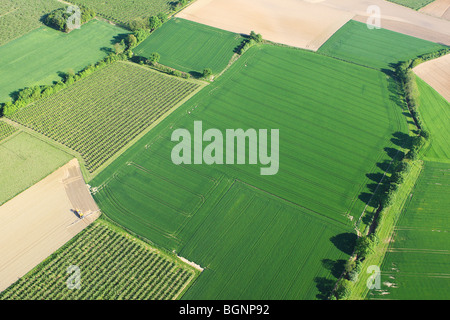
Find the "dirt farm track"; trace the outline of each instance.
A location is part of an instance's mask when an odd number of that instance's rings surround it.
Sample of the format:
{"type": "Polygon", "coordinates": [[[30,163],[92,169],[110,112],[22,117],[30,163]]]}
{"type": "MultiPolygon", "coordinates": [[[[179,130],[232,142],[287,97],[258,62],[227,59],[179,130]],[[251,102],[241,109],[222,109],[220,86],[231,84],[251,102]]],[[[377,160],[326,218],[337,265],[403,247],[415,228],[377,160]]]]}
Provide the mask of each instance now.
{"type": "Polygon", "coordinates": [[[91,223],[99,216],[99,209],[92,198],[83,180],[78,162],[76,158],[58,170],[0,207],[0,291],[5,289],[19,278],[24,275],[91,223]],[[74,213],[74,209],[81,209],[87,216],[81,221],[74,213]]]}

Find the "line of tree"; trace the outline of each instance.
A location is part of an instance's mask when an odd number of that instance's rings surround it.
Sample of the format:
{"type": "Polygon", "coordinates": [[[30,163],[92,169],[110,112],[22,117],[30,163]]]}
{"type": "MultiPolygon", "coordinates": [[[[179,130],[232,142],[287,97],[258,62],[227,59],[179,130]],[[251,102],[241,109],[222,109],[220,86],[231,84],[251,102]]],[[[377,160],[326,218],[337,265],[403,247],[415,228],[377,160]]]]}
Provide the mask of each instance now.
{"type": "Polygon", "coordinates": [[[241,55],[247,51],[248,49],[257,44],[263,43],[263,39],[261,34],[257,34],[256,32],[252,31],[248,37],[244,38],[240,45],[234,51],[240,55],[241,55]]]}
{"type": "Polygon", "coordinates": [[[390,166],[390,176],[381,182],[373,199],[373,206],[378,208],[376,217],[372,223],[374,227],[371,233],[362,236],[357,239],[352,259],[346,262],[343,274],[337,283],[330,299],[334,300],[336,299],[340,300],[345,299],[351,294],[352,282],[357,281],[359,275],[362,270],[362,262],[374,252],[379,240],[377,234],[377,228],[384,212],[383,209],[391,206],[395,203],[400,186],[404,183],[405,179],[411,170],[411,161],[416,160],[422,147],[429,138],[429,134],[424,128],[418,112],[419,102],[419,92],[412,69],[419,64],[431,59],[437,58],[449,53],[450,49],[446,48],[432,53],[425,54],[411,60],[399,62],[395,67],[394,76],[404,97],[408,108],[415,122],[418,131],[417,135],[408,139],[405,143],[404,148],[408,150],[406,153],[400,153],[400,158],[393,161],[390,166]]]}
{"type": "MultiPolygon", "coordinates": [[[[71,31],[67,23],[68,20],[74,13],[67,10],[70,7],[64,7],[66,8],[61,8],[54,10],[43,17],[43,23],[50,27],[60,31],[67,32],[71,31]]],[[[96,12],[92,9],[85,6],[79,6],[81,14],[81,24],[85,23],[96,17],[96,12]]]]}
{"type": "Polygon", "coordinates": [[[434,52],[421,55],[414,59],[402,61],[395,65],[394,71],[394,75],[399,86],[404,95],[407,106],[420,133],[424,138],[428,138],[429,134],[423,128],[423,123],[418,112],[419,102],[419,92],[415,78],[415,75],[412,69],[418,65],[429,60],[437,58],[447,54],[450,52],[450,48],[444,48],[434,52]]]}
{"type": "Polygon", "coordinates": [[[170,75],[186,79],[188,79],[192,76],[189,73],[183,72],[173,68],[163,65],[159,63],[161,57],[159,53],[155,52],[153,52],[148,58],[140,57],[138,56],[133,58],[134,62],[138,63],[141,65],[147,65],[157,70],[170,75]]]}

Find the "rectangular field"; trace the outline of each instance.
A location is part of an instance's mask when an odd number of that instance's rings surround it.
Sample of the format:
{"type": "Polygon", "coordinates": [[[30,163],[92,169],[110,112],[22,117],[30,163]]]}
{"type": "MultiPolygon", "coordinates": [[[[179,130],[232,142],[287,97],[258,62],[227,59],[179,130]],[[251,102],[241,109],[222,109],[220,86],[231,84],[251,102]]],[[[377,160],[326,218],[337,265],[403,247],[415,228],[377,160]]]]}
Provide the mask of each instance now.
{"type": "Polygon", "coordinates": [[[18,38],[28,33],[33,30],[42,26],[40,20],[42,16],[56,9],[65,6],[56,0],[2,0],[0,3],[0,46],[4,45],[10,41],[18,38]]]}
{"type": "Polygon", "coordinates": [[[377,69],[389,69],[391,64],[414,58],[421,54],[433,52],[446,47],[439,44],[416,38],[399,33],[384,29],[376,29],[370,30],[365,23],[355,21],[351,20],[335,33],[317,52],[340,59],[353,62],[377,69]]]}
{"type": "Polygon", "coordinates": [[[68,162],[73,157],[68,154],[61,151],[47,143],[40,140],[24,132],[21,132],[12,137],[0,143],[0,205],[26,189],[68,162]]]}
{"type": "Polygon", "coordinates": [[[204,68],[211,68],[214,73],[219,73],[225,69],[233,55],[234,51],[241,43],[243,39],[240,35],[182,19],[178,18],[174,18],[167,22],[157,30],[134,50],[133,50],[136,55],[148,58],[154,52],[158,52],[161,56],[160,63],[167,66],[186,72],[196,71],[201,73],[204,68]]]}
{"type": "Polygon", "coordinates": [[[66,73],[71,69],[76,73],[88,65],[94,63],[103,58],[110,52],[115,38],[119,38],[125,34],[124,30],[102,21],[94,20],[82,26],[80,30],[75,30],[67,34],[44,26],[18,39],[0,47],[0,103],[10,100],[11,94],[18,90],[37,85],[49,85],[56,81],[61,80],[61,73],[66,73]]]}
{"type": "Polygon", "coordinates": [[[86,168],[92,173],[135,138],[139,134],[163,117],[181,102],[199,89],[200,85],[192,81],[188,81],[159,73],[131,63],[116,62],[77,82],[73,85],[47,98],[42,99],[21,109],[12,115],[12,119],[45,135],[67,146],[80,153],[86,163],[86,168]]]}
{"type": "MultiPolygon", "coordinates": [[[[272,235],[274,239],[279,239],[282,229],[291,223],[297,227],[291,231],[293,239],[312,230],[324,232],[323,239],[316,240],[324,249],[313,258],[313,270],[321,259],[341,259],[330,237],[351,232],[362,212],[367,200],[364,195],[374,184],[372,174],[380,173],[383,163],[390,160],[388,149],[395,147],[393,136],[407,131],[407,124],[401,113],[402,109],[390,100],[385,75],[379,71],[351,64],[309,52],[275,46],[253,47],[223,75],[173,113],[98,175],[90,184],[98,189],[95,198],[106,215],[132,231],[207,268],[198,283],[215,283],[204,297],[237,297],[231,294],[231,290],[221,293],[220,282],[256,266],[243,256],[232,263],[243,270],[220,269],[217,284],[212,270],[228,259],[224,239],[211,244],[209,257],[199,254],[200,238],[208,245],[212,240],[207,239],[205,234],[219,218],[217,211],[224,207],[220,217],[248,224],[247,216],[255,218],[252,242],[258,243],[257,239],[267,227],[267,221],[259,221],[259,214],[269,218],[279,217],[281,225],[272,235]],[[260,165],[174,165],[171,159],[171,151],[176,144],[169,139],[176,128],[183,128],[193,132],[193,122],[202,120],[203,129],[216,128],[223,132],[227,129],[280,129],[280,171],[275,176],[260,176],[260,165]],[[260,208],[258,204],[261,194],[266,195],[270,209],[260,208]],[[246,185],[252,192],[243,187],[236,188],[236,179],[246,185]],[[320,227],[337,226],[325,232],[320,227]],[[229,206],[231,202],[236,204],[236,211],[229,206]],[[311,221],[306,227],[301,223],[311,221]],[[240,200],[239,194],[247,195],[240,200]]],[[[270,283],[262,280],[249,283],[246,289],[236,282],[235,293],[244,298],[281,297],[290,299],[324,297],[319,291],[335,284],[323,269],[316,275],[305,268],[298,275],[287,269],[267,272],[267,280],[279,272],[282,281],[273,283],[273,295],[264,291],[270,283]],[[292,290],[280,284],[304,276],[309,282],[292,290]],[[322,278],[314,284],[315,277],[322,278]]],[[[217,232],[230,232],[236,240],[245,237],[246,230],[232,223],[228,231],[222,225],[217,232]]],[[[299,262],[310,249],[309,243],[295,253],[299,262]]],[[[246,241],[237,241],[233,250],[247,252],[246,241]]],[[[258,254],[270,255],[272,246],[263,245],[258,254]]],[[[293,250],[291,246],[278,240],[278,250],[293,250]]]]}
{"type": "Polygon", "coordinates": [[[369,295],[370,299],[448,299],[450,292],[450,251],[448,245],[450,241],[449,231],[450,223],[450,200],[448,196],[450,183],[450,165],[446,163],[430,162],[425,162],[425,168],[396,227],[392,241],[382,266],[382,289],[369,295]]]}
{"type": "Polygon", "coordinates": [[[178,259],[149,246],[145,243],[137,240],[122,230],[103,221],[98,220],[94,224],[53,254],[37,267],[15,283],[0,295],[0,300],[40,300],[44,299],[53,300],[124,300],[131,299],[154,300],[166,300],[177,299],[197,278],[199,271],[178,259]],[[74,270],[68,268],[75,265],[79,269],[80,290],[70,290],[67,283],[72,283],[70,278],[77,275],[74,270]]]}

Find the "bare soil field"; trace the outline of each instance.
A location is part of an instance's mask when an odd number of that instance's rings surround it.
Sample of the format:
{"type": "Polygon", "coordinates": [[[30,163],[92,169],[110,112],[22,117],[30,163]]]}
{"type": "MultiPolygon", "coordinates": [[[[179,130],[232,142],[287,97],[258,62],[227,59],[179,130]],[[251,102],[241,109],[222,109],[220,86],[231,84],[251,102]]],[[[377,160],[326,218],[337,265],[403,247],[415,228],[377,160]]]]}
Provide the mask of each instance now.
{"type": "Polygon", "coordinates": [[[366,23],[370,14],[368,11],[369,6],[375,5],[380,9],[381,19],[381,27],[393,31],[405,34],[426,40],[446,45],[450,45],[450,22],[436,17],[431,16],[397,4],[381,0],[325,0],[321,5],[353,13],[355,15],[354,20],[366,23]]]}
{"type": "Polygon", "coordinates": [[[264,39],[283,44],[315,51],[344,24],[353,17],[353,13],[324,6],[314,1],[282,0],[198,0],[176,16],[178,17],[237,33],[249,34],[252,30],[263,35],[264,39]]]}
{"type": "Polygon", "coordinates": [[[423,63],[419,65],[413,69],[417,75],[431,86],[448,101],[450,102],[450,54],[445,55],[445,56],[423,63]]]}
{"type": "Polygon", "coordinates": [[[450,20],[450,0],[435,0],[435,1],[424,7],[419,10],[419,12],[420,12],[448,20],[450,20]]]}
{"type": "MultiPolygon", "coordinates": [[[[377,6],[380,10],[381,18],[381,27],[390,30],[419,38],[446,45],[450,45],[450,22],[397,4],[381,0],[244,0],[198,0],[178,14],[178,17],[237,33],[249,34],[251,30],[262,34],[265,39],[275,42],[315,51],[344,24],[351,19],[366,23],[371,13],[368,8],[373,5],[377,6]]],[[[443,9],[443,3],[448,3],[450,0],[436,0],[441,3],[438,9],[432,9],[437,12],[443,9]]],[[[450,10],[442,14],[448,16],[450,10]]]]}
{"type": "Polygon", "coordinates": [[[78,162],[75,158],[67,164],[0,207],[0,291],[5,289],[41,262],[96,219],[100,214],[99,209],[92,198],[83,180],[78,162]],[[86,216],[83,220],[79,219],[75,213],[76,208],[82,209],[86,216]]]}

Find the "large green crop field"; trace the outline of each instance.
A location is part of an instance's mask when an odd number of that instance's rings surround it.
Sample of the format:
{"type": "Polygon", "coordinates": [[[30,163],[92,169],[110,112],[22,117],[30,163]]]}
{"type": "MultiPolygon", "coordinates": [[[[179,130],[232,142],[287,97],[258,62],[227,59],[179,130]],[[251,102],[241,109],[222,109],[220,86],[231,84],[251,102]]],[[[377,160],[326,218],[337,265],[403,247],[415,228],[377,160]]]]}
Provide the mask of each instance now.
{"type": "Polygon", "coordinates": [[[424,170],[396,227],[392,242],[389,248],[382,267],[382,287],[380,291],[376,291],[368,296],[373,299],[447,299],[450,292],[450,268],[449,249],[450,237],[449,233],[450,221],[450,197],[448,197],[450,182],[450,167],[449,163],[425,162],[424,170]]]}
{"type": "Polygon", "coordinates": [[[200,72],[205,68],[211,68],[214,73],[219,73],[226,68],[234,53],[234,49],[240,45],[243,39],[240,35],[193,22],[184,19],[174,18],[164,24],[161,28],[157,30],[134,50],[136,55],[148,58],[154,52],[158,52],[161,56],[160,63],[185,72],[189,72],[193,71],[200,72]]]}
{"type": "Polygon", "coordinates": [[[0,3],[0,46],[1,46],[28,33],[33,30],[43,25],[40,21],[42,16],[56,9],[65,6],[56,0],[2,0],[0,3]]]}
{"type": "Polygon", "coordinates": [[[191,285],[199,273],[196,269],[132,237],[122,230],[103,221],[97,221],[53,254],[37,267],[0,294],[0,300],[40,300],[44,299],[53,300],[126,300],[131,299],[154,300],[168,300],[175,299],[191,285]],[[80,290],[72,290],[68,288],[67,283],[73,283],[70,277],[74,278],[76,274],[67,271],[70,266],[75,266],[79,268],[80,290]]]}
{"type": "Polygon", "coordinates": [[[76,72],[102,59],[111,51],[114,40],[126,33],[123,29],[101,21],[94,20],[82,26],[80,30],[75,30],[67,34],[44,26],[18,39],[0,47],[0,102],[7,102],[10,98],[10,94],[18,90],[36,85],[48,85],[61,79],[60,73],[66,73],[71,69],[76,72]]]}
{"type": "Polygon", "coordinates": [[[2,204],[16,195],[42,179],[72,159],[70,155],[61,151],[47,143],[40,140],[24,132],[20,132],[12,137],[0,143],[0,204],[2,204]]]}
{"type": "Polygon", "coordinates": [[[437,51],[445,46],[384,29],[368,29],[366,24],[352,20],[350,20],[329,39],[318,51],[319,53],[331,56],[348,61],[379,69],[390,69],[390,64],[414,58],[421,54],[437,51]]]}
{"type": "Polygon", "coordinates": [[[93,172],[138,135],[160,119],[201,86],[193,81],[189,81],[158,73],[147,68],[129,63],[117,62],[77,82],[68,88],[21,109],[12,115],[12,119],[41,133],[79,152],[85,161],[88,171],[93,172]]]}
{"type": "Polygon", "coordinates": [[[193,286],[188,297],[303,298],[315,298],[329,277],[321,269],[315,274],[318,261],[344,259],[348,252],[343,255],[339,250],[342,240],[330,241],[331,237],[351,232],[365,206],[365,193],[370,191],[374,182],[370,173],[380,173],[381,163],[390,159],[385,149],[396,147],[391,141],[393,135],[407,130],[401,109],[390,99],[385,75],[379,71],[362,67],[308,52],[273,46],[262,46],[251,49],[221,77],[186,103],[97,176],[90,184],[100,188],[95,197],[105,214],[127,228],[170,250],[175,250],[205,267],[211,266],[199,280],[202,287],[211,282],[211,290],[204,294],[193,286]],[[175,128],[185,128],[192,131],[194,120],[202,120],[204,128],[233,129],[280,129],[280,165],[278,174],[273,176],[260,176],[260,165],[174,165],[171,161],[171,149],[176,145],[169,140],[175,128]],[[289,263],[316,267],[305,267],[302,272],[296,273],[288,268],[275,270],[268,265],[262,266],[260,272],[266,272],[266,279],[252,278],[264,255],[272,256],[275,247],[265,244],[272,237],[279,245],[278,250],[293,250],[290,246],[303,236],[315,238],[311,230],[324,236],[314,239],[315,249],[308,255],[311,243],[301,245],[289,263]],[[222,242],[209,239],[205,233],[222,217],[230,230],[221,230],[223,239],[229,237],[233,247],[222,246],[222,242]],[[235,269],[225,268],[217,262],[226,262],[230,253],[226,250],[242,250],[243,256],[233,263],[235,269]],[[280,219],[280,225],[266,235],[267,221],[259,221],[251,227],[251,220],[264,217],[268,219],[280,219]],[[231,296],[231,287],[221,292],[220,285],[235,274],[241,274],[235,280],[235,293],[231,296]],[[309,281],[295,290],[287,288],[283,283],[298,281],[299,277],[306,277],[309,281]],[[202,256],[196,247],[209,245],[210,256],[202,256]],[[266,192],[268,209],[259,205],[257,200],[266,192]],[[245,245],[251,241],[259,257],[250,258],[253,254],[245,245]],[[284,229],[288,233],[282,244],[279,239],[284,229]],[[246,284],[239,287],[245,273],[248,278],[246,284]],[[264,291],[270,283],[273,295],[264,291]],[[258,229],[245,237],[250,228],[258,229]],[[295,224],[296,232],[289,227],[295,224]],[[240,224],[249,226],[241,229],[240,224]]]}
{"type": "Polygon", "coordinates": [[[425,124],[426,129],[429,130],[431,137],[431,145],[426,154],[427,159],[442,161],[450,161],[450,110],[450,103],[424,81],[418,77],[416,78],[420,94],[419,98],[420,103],[419,110],[422,119],[425,124]]]}
{"type": "Polygon", "coordinates": [[[125,24],[136,19],[146,19],[161,12],[169,12],[171,1],[165,0],[141,0],[137,1],[133,0],[110,0],[106,1],[102,0],[75,0],[71,2],[81,5],[85,5],[95,10],[98,14],[107,19],[123,23],[125,24]]]}

